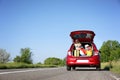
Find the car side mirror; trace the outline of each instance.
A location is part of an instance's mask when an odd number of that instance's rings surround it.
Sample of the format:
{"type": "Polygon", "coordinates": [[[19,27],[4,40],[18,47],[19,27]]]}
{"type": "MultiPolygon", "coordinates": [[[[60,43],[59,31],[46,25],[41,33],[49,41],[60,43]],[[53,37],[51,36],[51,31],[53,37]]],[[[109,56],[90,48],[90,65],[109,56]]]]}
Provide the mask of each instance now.
{"type": "Polygon", "coordinates": [[[101,51],[98,52],[101,53],[101,51]]]}

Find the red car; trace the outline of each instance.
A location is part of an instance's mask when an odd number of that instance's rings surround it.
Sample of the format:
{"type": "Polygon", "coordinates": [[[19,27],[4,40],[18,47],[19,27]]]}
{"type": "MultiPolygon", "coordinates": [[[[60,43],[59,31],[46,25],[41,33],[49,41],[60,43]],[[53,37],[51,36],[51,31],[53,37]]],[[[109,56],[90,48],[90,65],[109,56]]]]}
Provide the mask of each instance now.
{"type": "Polygon", "coordinates": [[[72,67],[73,71],[76,67],[88,67],[86,66],[91,67],[96,67],[97,70],[100,70],[100,53],[99,55],[100,51],[96,48],[96,44],[95,46],[93,39],[94,40],[95,33],[93,31],[87,30],[81,30],[77,31],[74,31],[70,33],[71,39],[72,37],[73,42],[70,48],[67,53],[66,60],[66,66],[68,71],[70,71],[72,67]],[[88,45],[90,45],[92,48],[91,55],[90,56],[86,55],[86,52],[84,56],[80,55],[80,52],[78,56],[75,56],[75,47],[74,43],[76,39],[79,40],[80,44],[81,43],[83,49],[85,50],[85,46],[88,45]]]}

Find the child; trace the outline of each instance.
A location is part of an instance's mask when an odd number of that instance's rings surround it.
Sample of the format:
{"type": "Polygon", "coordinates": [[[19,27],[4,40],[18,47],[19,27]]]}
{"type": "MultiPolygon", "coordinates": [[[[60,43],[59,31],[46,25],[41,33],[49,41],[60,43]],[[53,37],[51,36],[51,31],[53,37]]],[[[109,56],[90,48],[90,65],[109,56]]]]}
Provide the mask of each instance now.
{"type": "Polygon", "coordinates": [[[92,46],[91,46],[87,44],[85,45],[86,55],[88,56],[92,56],[92,46]]]}
{"type": "Polygon", "coordinates": [[[77,38],[74,43],[75,49],[78,50],[80,49],[82,45],[81,44],[77,38]]]}
{"type": "Polygon", "coordinates": [[[77,38],[74,43],[75,48],[74,52],[74,56],[76,56],[77,57],[81,55],[82,56],[86,55],[85,54],[85,51],[82,46],[82,45],[77,38]]]}

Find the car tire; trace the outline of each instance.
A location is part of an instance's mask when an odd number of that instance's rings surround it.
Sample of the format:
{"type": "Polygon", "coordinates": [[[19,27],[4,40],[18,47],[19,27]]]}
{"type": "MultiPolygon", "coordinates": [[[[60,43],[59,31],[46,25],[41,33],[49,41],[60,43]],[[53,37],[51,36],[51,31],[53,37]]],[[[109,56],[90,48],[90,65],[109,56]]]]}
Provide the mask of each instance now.
{"type": "Polygon", "coordinates": [[[72,67],[73,70],[77,69],[75,68],[77,67],[72,67]]]}
{"type": "Polygon", "coordinates": [[[96,70],[100,71],[101,69],[100,65],[98,66],[96,66],[96,70]]]}
{"type": "Polygon", "coordinates": [[[69,66],[67,66],[67,71],[71,71],[71,67],[69,66]]]}

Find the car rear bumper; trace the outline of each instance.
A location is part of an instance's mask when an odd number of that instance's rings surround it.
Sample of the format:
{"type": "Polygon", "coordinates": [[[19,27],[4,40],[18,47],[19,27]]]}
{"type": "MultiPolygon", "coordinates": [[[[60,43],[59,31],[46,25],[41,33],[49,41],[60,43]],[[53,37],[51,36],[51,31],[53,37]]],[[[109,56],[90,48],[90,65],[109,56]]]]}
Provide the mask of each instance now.
{"type": "Polygon", "coordinates": [[[71,57],[67,58],[66,63],[67,66],[79,66],[77,67],[86,66],[99,66],[100,64],[100,60],[98,56],[95,56],[91,57],[85,57],[79,58],[71,57]]]}

